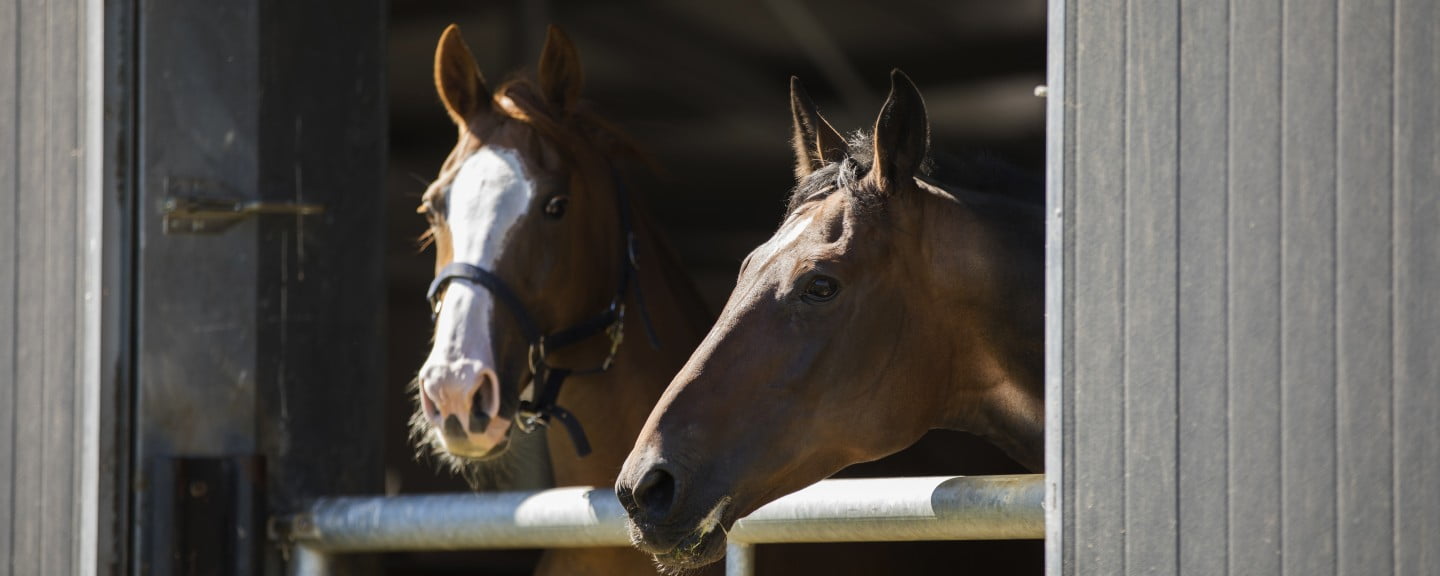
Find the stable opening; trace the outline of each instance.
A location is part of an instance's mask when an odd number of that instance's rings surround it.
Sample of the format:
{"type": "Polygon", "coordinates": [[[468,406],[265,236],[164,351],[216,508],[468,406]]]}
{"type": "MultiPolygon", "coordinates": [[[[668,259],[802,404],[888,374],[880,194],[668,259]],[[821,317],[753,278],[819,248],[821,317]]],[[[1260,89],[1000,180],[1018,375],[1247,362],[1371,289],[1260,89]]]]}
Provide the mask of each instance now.
{"type": "MultiPolygon", "coordinates": [[[[425,457],[417,461],[406,431],[415,404],[407,386],[428,355],[432,328],[424,294],[434,272],[434,254],[419,251],[416,239],[426,230],[426,220],[413,212],[455,142],[455,129],[435,94],[431,65],[437,39],[448,23],[459,23],[487,80],[495,86],[520,70],[533,74],[548,24],[560,25],[577,46],[585,75],[584,96],[655,159],[662,171],[634,182],[713,314],[723,308],[744,255],[769,238],[781,221],[793,179],[788,77],[799,76],[825,116],[842,132],[871,128],[886,93],[890,68],[902,68],[923,92],[930,119],[933,149],[956,155],[978,154],[1000,159],[1040,178],[1044,163],[1045,103],[1035,92],[1045,81],[1047,4],[1042,0],[1003,3],[908,1],[882,3],[798,1],[595,4],[577,1],[472,3],[437,0],[392,3],[388,44],[390,164],[386,191],[389,349],[385,427],[387,492],[404,494],[467,491],[467,483],[425,457]]],[[[1025,471],[989,444],[965,433],[934,431],[915,446],[881,462],[852,466],[839,477],[1001,474],[1025,471]]],[[[392,553],[384,558],[385,573],[426,574],[452,573],[530,574],[537,552],[392,553]]],[[[912,556],[945,555],[976,560],[972,567],[985,572],[984,559],[1005,559],[1005,572],[1042,573],[1043,542],[919,542],[903,544],[912,556]]],[[[550,471],[536,466],[513,475],[509,488],[526,489],[548,485],[550,471]]],[[[826,546],[855,549],[881,544],[804,544],[811,554],[823,554],[826,546]]],[[[775,545],[758,548],[762,570],[775,545]]],[[[635,332],[629,342],[645,340],[635,332]]]]}

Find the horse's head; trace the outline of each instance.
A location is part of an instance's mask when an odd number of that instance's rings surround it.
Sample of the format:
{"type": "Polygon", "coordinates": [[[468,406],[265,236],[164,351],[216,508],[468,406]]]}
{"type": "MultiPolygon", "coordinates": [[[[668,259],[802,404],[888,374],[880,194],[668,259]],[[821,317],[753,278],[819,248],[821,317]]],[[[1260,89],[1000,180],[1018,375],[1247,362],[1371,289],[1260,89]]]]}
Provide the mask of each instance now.
{"type": "Polygon", "coordinates": [[[441,36],[433,66],[438,94],[458,129],[458,141],[418,209],[429,219],[428,238],[435,246],[437,281],[431,293],[436,319],[433,348],[418,376],[418,407],[412,422],[418,441],[458,460],[483,459],[504,452],[534,360],[545,360],[530,332],[563,328],[606,308],[615,294],[619,239],[614,177],[596,142],[608,135],[577,101],[583,81],[575,48],[558,30],[551,28],[539,65],[538,84],[518,78],[490,91],[457,27],[452,24],[441,36]],[[455,262],[483,272],[451,274],[455,262]]]}
{"type": "Polygon", "coordinates": [[[968,424],[980,397],[1008,395],[1007,374],[985,342],[984,309],[996,300],[996,266],[981,255],[995,252],[994,239],[959,216],[954,197],[924,181],[929,132],[923,100],[911,81],[898,71],[892,75],[892,90],[871,133],[847,141],[823,119],[796,80],[791,83],[798,182],[785,220],[773,237],[744,259],[735,288],[718,321],[656,406],[618,480],[617,493],[630,514],[634,542],[669,567],[688,568],[711,562],[724,553],[724,531],[739,518],[774,499],[822,479],[851,464],[880,458],[909,446],[931,428],[968,424]]]}

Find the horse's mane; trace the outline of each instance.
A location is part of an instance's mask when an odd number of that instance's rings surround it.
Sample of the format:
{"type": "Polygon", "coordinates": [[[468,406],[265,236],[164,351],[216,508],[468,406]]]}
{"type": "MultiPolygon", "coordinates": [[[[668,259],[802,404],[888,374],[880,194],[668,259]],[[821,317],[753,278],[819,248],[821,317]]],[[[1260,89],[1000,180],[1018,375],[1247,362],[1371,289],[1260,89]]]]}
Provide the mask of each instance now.
{"type": "MultiPolygon", "coordinates": [[[[1044,208],[1044,181],[1022,171],[998,157],[982,153],[973,153],[961,157],[932,149],[920,167],[920,178],[953,194],[975,207],[1003,206],[1032,209],[1044,208]]],[[[881,193],[865,180],[873,161],[873,143],[868,133],[858,130],[848,138],[848,154],[838,161],[829,163],[798,182],[789,199],[787,215],[806,202],[835,192],[848,190],[862,206],[876,205],[881,193]]]]}

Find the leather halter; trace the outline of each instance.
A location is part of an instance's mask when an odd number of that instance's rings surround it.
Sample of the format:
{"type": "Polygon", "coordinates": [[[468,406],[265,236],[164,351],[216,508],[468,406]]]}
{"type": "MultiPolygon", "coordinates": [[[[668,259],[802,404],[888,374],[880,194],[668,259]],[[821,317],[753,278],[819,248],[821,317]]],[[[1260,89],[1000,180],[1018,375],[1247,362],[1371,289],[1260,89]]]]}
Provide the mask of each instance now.
{"type": "Polygon", "coordinates": [[[441,269],[430,285],[427,294],[432,310],[432,318],[438,318],[440,307],[439,295],[452,280],[464,280],[485,288],[509,310],[528,345],[527,360],[533,400],[521,401],[516,420],[517,426],[526,433],[548,426],[552,419],[558,419],[565,427],[579,455],[583,458],[592,451],[582,426],[572,412],[556,404],[560,390],[567,376],[603,373],[611,367],[623,340],[627,296],[632,283],[644,326],[652,346],[658,348],[658,342],[646,310],[638,276],[635,236],[630,212],[631,206],[625,184],[612,169],[621,230],[619,252],[622,269],[614,296],[604,310],[565,329],[550,333],[542,332],[516,293],[497,274],[478,266],[461,262],[452,262],[441,269]],[[607,355],[598,366],[579,370],[551,366],[547,360],[549,352],[578,344],[603,333],[610,341],[607,355]]]}

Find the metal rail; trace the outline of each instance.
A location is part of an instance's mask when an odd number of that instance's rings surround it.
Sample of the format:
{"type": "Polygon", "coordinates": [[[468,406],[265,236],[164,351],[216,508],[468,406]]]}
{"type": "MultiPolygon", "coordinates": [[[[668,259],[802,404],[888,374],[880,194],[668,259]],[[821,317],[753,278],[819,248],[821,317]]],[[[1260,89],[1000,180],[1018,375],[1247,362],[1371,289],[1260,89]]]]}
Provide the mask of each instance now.
{"type": "MultiPolygon", "coordinates": [[[[497,548],[537,548],[629,546],[624,512],[610,489],[560,488],[546,491],[320,499],[304,512],[283,520],[278,534],[294,545],[290,573],[296,576],[328,576],[329,556],[336,553],[497,548]]],[[[753,545],[765,543],[954,540],[1041,539],[1045,534],[1043,475],[944,477],[827,480],[772,502],[737,522],[729,534],[727,575],[744,576],[753,571],[753,545]]]]}

